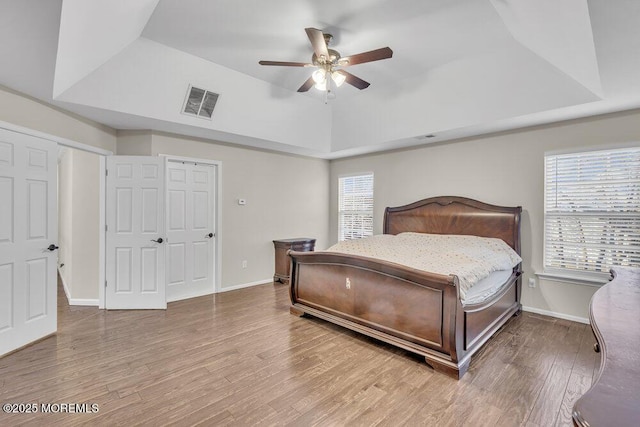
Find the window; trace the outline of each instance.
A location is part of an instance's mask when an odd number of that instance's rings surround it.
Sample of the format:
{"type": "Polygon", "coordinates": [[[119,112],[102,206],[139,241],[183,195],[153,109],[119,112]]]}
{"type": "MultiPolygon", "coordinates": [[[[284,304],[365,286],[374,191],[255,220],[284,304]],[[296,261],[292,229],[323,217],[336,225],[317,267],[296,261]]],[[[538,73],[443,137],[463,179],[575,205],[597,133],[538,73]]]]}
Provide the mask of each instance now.
{"type": "Polygon", "coordinates": [[[339,177],[339,235],[338,237],[340,241],[365,237],[373,235],[373,173],[359,175],[339,177]]]}
{"type": "Polygon", "coordinates": [[[589,274],[600,273],[607,276],[610,266],[640,266],[640,147],[632,148],[545,156],[545,249],[544,262],[545,272],[560,273],[580,272],[589,274]]]}

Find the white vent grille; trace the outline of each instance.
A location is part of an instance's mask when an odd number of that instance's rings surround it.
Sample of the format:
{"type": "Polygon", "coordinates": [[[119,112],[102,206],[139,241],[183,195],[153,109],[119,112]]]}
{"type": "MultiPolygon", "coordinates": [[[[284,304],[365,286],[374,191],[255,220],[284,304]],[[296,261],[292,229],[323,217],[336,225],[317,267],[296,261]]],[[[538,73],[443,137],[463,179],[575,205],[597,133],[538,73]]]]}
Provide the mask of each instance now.
{"type": "Polygon", "coordinates": [[[212,118],[213,111],[219,96],[218,94],[199,88],[190,85],[189,87],[182,111],[185,114],[208,119],[212,118]]]}

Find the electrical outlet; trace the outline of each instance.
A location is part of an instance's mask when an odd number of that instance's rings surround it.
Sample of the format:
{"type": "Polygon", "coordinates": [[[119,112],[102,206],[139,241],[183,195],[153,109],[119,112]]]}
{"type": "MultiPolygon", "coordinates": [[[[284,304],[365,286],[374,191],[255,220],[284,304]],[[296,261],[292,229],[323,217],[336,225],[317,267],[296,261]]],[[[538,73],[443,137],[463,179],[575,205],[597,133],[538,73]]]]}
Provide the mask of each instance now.
{"type": "Polygon", "coordinates": [[[247,264],[247,260],[243,260],[242,262],[242,266],[243,270],[245,268],[247,268],[248,262],[247,264]]]}
{"type": "Polygon", "coordinates": [[[534,278],[529,278],[528,283],[529,287],[531,288],[535,288],[536,286],[536,279],[534,278]]]}

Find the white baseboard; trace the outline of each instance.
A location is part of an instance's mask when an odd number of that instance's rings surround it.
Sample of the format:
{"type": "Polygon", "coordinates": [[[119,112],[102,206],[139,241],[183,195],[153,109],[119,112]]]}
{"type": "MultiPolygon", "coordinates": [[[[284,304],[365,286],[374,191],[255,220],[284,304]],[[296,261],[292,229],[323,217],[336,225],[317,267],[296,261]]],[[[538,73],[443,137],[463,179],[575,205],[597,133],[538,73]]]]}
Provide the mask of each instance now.
{"type": "Polygon", "coordinates": [[[226,292],[240,289],[254,286],[267,284],[269,283],[273,283],[273,278],[268,278],[270,279],[266,279],[248,283],[237,285],[232,286],[228,287],[224,287],[218,290],[218,293],[226,292]]]}
{"type": "Polygon", "coordinates": [[[167,297],[167,303],[168,303],[189,299],[200,297],[202,296],[211,295],[215,294],[215,291],[212,291],[208,290],[203,292],[202,292],[191,295],[185,296],[171,297],[167,297]]]}
{"type": "Polygon", "coordinates": [[[94,306],[98,307],[99,305],[99,300],[97,299],[70,299],[69,301],[69,305],[76,306],[94,306]]]}
{"type": "Polygon", "coordinates": [[[59,266],[57,269],[59,277],[60,277],[66,297],[69,303],[70,299],[70,292],[67,285],[63,275],[61,271],[59,266]]]}
{"type": "Polygon", "coordinates": [[[60,269],[58,266],[58,273],[60,277],[67,300],[69,305],[74,306],[99,306],[99,299],[75,299],[70,297],[70,292],[66,283],[63,275],[60,271],[60,269]]]}
{"type": "Polygon", "coordinates": [[[523,306],[522,309],[523,311],[557,318],[576,322],[586,324],[590,324],[589,319],[581,317],[564,314],[536,308],[532,307],[523,306]]]}

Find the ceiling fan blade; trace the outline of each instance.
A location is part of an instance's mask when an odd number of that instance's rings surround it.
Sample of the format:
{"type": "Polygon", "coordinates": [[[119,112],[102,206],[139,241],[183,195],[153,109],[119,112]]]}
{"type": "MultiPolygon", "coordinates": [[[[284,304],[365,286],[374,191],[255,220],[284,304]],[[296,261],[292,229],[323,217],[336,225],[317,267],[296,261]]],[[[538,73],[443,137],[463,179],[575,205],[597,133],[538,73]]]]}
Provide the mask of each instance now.
{"type": "Polygon", "coordinates": [[[298,67],[302,67],[313,66],[313,64],[297,62],[293,62],[273,61],[268,61],[263,60],[259,61],[260,66],[261,65],[274,66],[283,66],[298,67]]]}
{"type": "Polygon", "coordinates": [[[311,43],[317,58],[329,58],[328,48],[327,47],[323,32],[320,30],[313,28],[306,28],[305,30],[311,43]]]}
{"type": "Polygon", "coordinates": [[[297,91],[298,92],[305,92],[309,90],[314,84],[315,83],[313,79],[313,77],[309,77],[297,91]]]}
{"type": "Polygon", "coordinates": [[[391,58],[394,52],[388,47],[382,48],[366,52],[345,57],[344,57],[339,60],[339,64],[342,66],[348,66],[385,59],[391,58]]]}
{"type": "Polygon", "coordinates": [[[343,70],[339,70],[338,72],[342,74],[346,77],[345,82],[361,90],[365,89],[370,86],[370,83],[369,83],[354,75],[343,70]]]}

